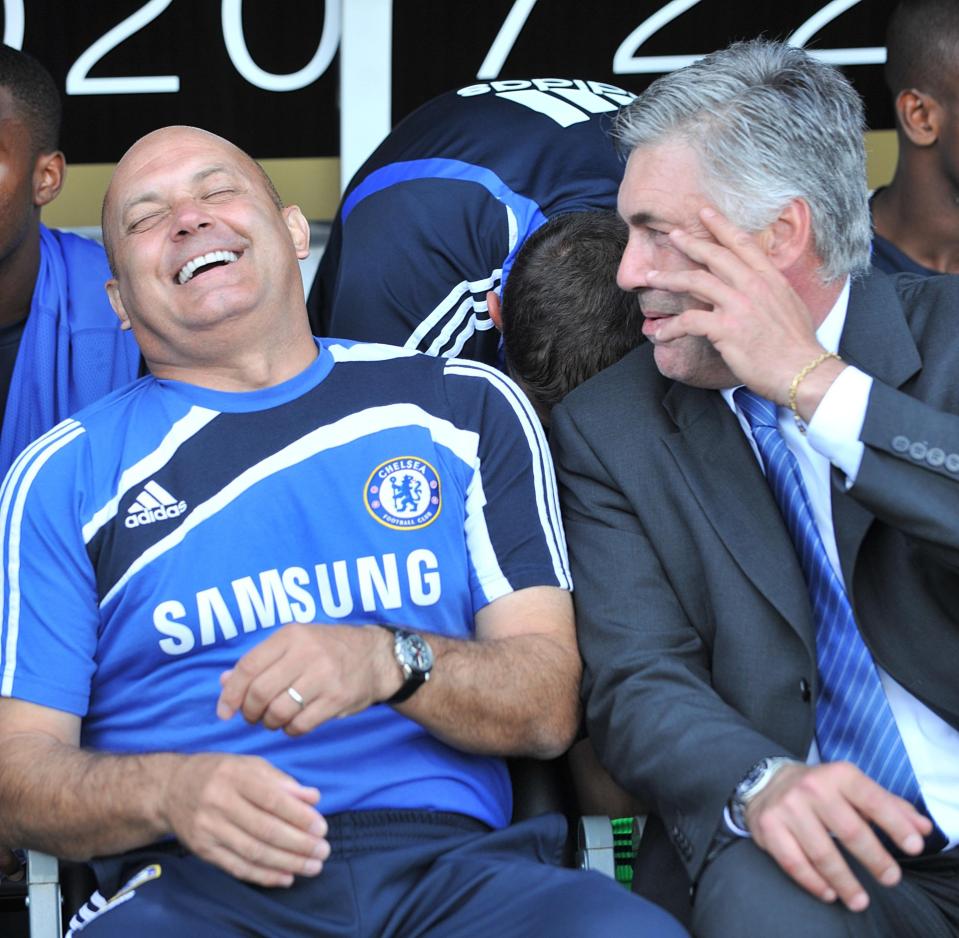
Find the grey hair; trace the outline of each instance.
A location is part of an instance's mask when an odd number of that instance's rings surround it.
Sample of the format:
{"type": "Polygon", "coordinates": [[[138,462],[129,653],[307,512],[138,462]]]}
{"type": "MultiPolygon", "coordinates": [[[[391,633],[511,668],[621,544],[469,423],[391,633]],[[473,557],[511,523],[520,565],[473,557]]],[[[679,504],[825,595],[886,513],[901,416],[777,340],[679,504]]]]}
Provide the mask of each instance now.
{"type": "Polygon", "coordinates": [[[758,231],[769,225],[788,202],[799,197],[809,205],[815,247],[822,264],[820,274],[826,282],[868,269],[871,231],[865,164],[863,107],[859,95],[837,69],[819,62],[798,48],[762,39],[736,43],[656,80],[634,102],[619,111],[613,133],[625,151],[674,141],[688,145],[699,158],[706,194],[731,221],[749,231],[758,231]]]}

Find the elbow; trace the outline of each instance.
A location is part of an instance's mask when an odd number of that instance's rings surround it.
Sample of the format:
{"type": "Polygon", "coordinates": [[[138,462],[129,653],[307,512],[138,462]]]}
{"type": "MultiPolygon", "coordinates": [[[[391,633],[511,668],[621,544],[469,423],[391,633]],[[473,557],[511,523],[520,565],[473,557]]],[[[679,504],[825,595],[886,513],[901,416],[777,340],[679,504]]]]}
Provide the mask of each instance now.
{"type": "Polygon", "coordinates": [[[527,754],[533,758],[546,761],[560,757],[571,747],[576,738],[575,732],[561,735],[555,734],[538,740],[531,746],[531,750],[527,754]]]}
{"type": "Polygon", "coordinates": [[[529,754],[539,759],[554,759],[565,753],[574,744],[582,725],[583,716],[580,695],[580,686],[582,674],[578,653],[574,658],[575,665],[564,671],[562,677],[555,680],[550,691],[542,693],[538,716],[529,727],[532,750],[529,754]]]}
{"type": "Polygon", "coordinates": [[[538,759],[547,760],[557,758],[566,752],[576,740],[581,721],[581,711],[578,698],[574,698],[570,702],[546,708],[540,718],[528,726],[526,751],[522,754],[538,759]]]}

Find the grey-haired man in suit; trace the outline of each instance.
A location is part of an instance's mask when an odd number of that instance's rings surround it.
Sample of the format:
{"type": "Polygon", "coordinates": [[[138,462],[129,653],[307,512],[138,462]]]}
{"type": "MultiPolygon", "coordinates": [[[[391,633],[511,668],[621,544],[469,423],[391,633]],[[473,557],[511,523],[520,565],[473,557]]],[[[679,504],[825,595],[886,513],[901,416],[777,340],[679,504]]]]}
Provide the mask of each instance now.
{"type": "Polygon", "coordinates": [[[839,72],[786,45],[756,41],[737,44],[655,82],[620,118],[618,133],[629,154],[618,209],[631,228],[618,283],[636,292],[650,342],[575,391],[553,413],[553,432],[573,564],[590,736],[617,781],[652,806],[638,861],[640,887],[689,917],[696,935],[954,935],[959,927],[959,466],[959,283],[950,278],[889,278],[868,271],[870,231],[859,98],[839,72]]]}

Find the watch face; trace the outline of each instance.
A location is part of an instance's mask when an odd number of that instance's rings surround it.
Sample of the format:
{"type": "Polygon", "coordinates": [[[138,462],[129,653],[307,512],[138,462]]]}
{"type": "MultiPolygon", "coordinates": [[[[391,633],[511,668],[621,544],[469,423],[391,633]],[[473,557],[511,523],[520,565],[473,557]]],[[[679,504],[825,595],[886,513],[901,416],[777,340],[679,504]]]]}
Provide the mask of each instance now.
{"type": "Polygon", "coordinates": [[[771,782],[776,773],[786,764],[790,763],[794,760],[784,757],[767,757],[762,759],[750,770],[737,787],[735,795],[744,805],[750,801],[771,782]]]}
{"type": "Polygon", "coordinates": [[[424,674],[429,672],[433,664],[433,656],[431,648],[423,638],[416,634],[407,634],[399,645],[399,651],[404,663],[415,673],[424,674]]]}
{"type": "Polygon", "coordinates": [[[763,759],[753,766],[740,783],[739,788],[744,792],[749,792],[752,788],[764,775],[767,769],[767,760],[763,759]]]}

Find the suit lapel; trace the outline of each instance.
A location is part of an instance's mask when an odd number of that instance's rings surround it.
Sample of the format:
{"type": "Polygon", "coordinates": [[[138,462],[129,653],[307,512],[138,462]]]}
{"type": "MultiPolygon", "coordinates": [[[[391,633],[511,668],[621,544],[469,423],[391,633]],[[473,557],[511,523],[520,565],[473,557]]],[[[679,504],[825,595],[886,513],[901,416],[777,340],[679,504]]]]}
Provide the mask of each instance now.
{"type": "Polygon", "coordinates": [[[704,514],[743,572],[800,636],[812,655],[814,651],[813,628],[806,585],[792,543],[756,458],[736,418],[719,393],[673,383],[664,400],[664,405],[677,426],[677,432],[664,438],[684,479],[701,507],[704,514]]]}
{"type": "MultiPolygon", "coordinates": [[[[839,349],[844,360],[891,387],[900,387],[920,369],[921,358],[907,323],[892,279],[879,274],[872,273],[852,283],[848,309],[839,349]]],[[[848,594],[853,604],[852,577],[856,558],[874,515],[845,492],[845,475],[833,470],[832,511],[838,551],[848,594]]]]}

